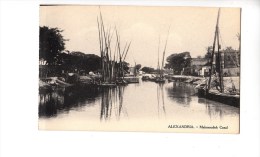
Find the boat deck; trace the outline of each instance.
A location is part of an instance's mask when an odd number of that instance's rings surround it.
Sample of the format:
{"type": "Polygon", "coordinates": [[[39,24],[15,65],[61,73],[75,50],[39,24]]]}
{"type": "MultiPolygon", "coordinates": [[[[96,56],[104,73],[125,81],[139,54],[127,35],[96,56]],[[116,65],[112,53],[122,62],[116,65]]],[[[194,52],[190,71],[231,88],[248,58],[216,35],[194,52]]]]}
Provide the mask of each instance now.
{"type": "Polygon", "coordinates": [[[203,89],[199,89],[198,91],[198,95],[200,98],[204,98],[215,101],[225,104],[232,106],[239,107],[240,107],[240,95],[234,95],[226,93],[220,93],[220,92],[216,90],[212,90],[208,92],[204,92],[206,91],[203,89]]]}

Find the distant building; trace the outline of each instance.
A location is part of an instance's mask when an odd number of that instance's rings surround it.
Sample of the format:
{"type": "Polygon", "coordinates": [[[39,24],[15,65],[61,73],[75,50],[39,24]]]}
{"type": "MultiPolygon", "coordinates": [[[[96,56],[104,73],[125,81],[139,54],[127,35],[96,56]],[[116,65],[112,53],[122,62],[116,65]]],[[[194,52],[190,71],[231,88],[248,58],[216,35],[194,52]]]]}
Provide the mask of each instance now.
{"type": "Polygon", "coordinates": [[[206,64],[201,67],[199,74],[199,76],[201,76],[205,77],[209,76],[210,72],[210,64],[208,61],[206,64]]]}
{"type": "Polygon", "coordinates": [[[183,70],[181,72],[182,75],[186,75],[199,76],[204,76],[204,68],[206,72],[207,70],[206,71],[205,66],[208,62],[209,61],[205,58],[191,58],[191,60],[190,67],[183,68],[183,70]],[[202,70],[203,68],[203,72],[202,70]]]}
{"type": "Polygon", "coordinates": [[[136,68],[134,67],[129,67],[129,70],[128,71],[130,75],[135,75],[133,76],[137,75],[138,72],[136,68]]]}
{"type": "MultiPolygon", "coordinates": [[[[239,51],[233,50],[225,50],[220,52],[221,58],[221,64],[220,64],[222,68],[223,76],[239,76],[240,74],[240,55],[239,51]]],[[[201,76],[209,76],[210,70],[210,62],[209,64],[210,59],[208,58],[192,58],[191,61],[190,67],[187,67],[183,69],[181,73],[184,75],[201,76]]],[[[216,55],[217,53],[215,52],[213,60],[213,68],[217,67],[216,66],[216,55]]]]}
{"type": "Polygon", "coordinates": [[[47,65],[47,61],[43,59],[39,59],[39,65],[47,65]]]}
{"type": "Polygon", "coordinates": [[[192,58],[191,63],[191,75],[195,76],[199,76],[201,75],[201,71],[200,71],[204,65],[208,63],[208,60],[205,58],[192,58]]]}

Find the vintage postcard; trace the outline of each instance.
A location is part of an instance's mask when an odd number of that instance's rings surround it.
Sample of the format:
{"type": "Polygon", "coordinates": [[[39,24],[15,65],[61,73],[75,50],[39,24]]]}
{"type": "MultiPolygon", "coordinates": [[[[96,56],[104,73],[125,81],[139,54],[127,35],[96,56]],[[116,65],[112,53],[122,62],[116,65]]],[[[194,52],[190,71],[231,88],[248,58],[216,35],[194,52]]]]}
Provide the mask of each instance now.
{"type": "Polygon", "coordinates": [[[172,132],[205,133],[223,133],[238,134],[240,126],[240,39],[241,8],[234,8],[151,6],[101,6],[79,5],[40,5],[39,35],[39,100],[38,104],[39,130],[121,131],[172,132]]]}

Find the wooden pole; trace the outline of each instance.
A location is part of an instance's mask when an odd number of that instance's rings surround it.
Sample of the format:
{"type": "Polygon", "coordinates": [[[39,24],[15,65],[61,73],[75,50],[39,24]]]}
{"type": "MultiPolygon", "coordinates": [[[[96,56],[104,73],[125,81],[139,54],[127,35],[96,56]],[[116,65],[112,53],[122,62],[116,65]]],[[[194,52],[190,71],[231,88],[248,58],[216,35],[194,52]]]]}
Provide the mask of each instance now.
{"type": "MultiPolygon", "coordinates": [[[[161,69],[163,69],[164,62],[165,54],[166,49],[169,35],[170,27],[170,25],[168,31],[165,45],[163,53],[163,56],[161,69]]],[[[161,72],[161,78],[163,74],[162,73],[164,72],[161,72]]]]}
{"type": "Polygon", "coordinates": [[[160,69],[159,58],[160,44],[160,37],[159,35],[159,39],[158,50],[158,63],[157,68],[159,71],[159,75],[160,73],[160,69]]]}
{"type": "Polygon", "coordinates": [[[219,37],[219,28],[216,29],[218,29],[217,32],[217,45],[218,47],[217,52],[219,60],[218,61],[220,62],[215,64],[219,64],[219,75],[218,78],[219,76],[220,90],[221,94],[223,91],[223,85],[222,70],[222,57],[220,52],[219,37]]]}
{"type": "Polygon", "coordinates": [[[210,68],[211,66],[210,70],[210,74],[207,91],[209,91],[211,84],[211,77],[213,69],[213,61],[214,57],[215,49],[216,40],[218,31],[219,17],[220,13],[220,9],[219,7],[217,21],[216,26],[214,38],[213,44],[213,48],[211,57],[210,68]]]}

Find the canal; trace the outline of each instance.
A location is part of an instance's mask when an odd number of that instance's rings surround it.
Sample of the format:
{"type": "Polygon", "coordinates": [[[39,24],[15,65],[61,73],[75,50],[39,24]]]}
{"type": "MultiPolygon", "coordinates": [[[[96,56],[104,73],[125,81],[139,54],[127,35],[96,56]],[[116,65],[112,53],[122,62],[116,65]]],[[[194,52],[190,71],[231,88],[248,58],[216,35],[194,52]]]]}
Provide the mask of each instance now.
{"type": "Polygon", "coordinates": [[[58,88],[51,92],[39,92],[39,129],[44,130],[72,130],[111,131],[148,131],[171,132],[188,132],[211,133],[239,133],[239,108],[234,107],[197,97],[196,92],[193,85],[184,83],[174,82],[159,84],[152,82],[141,82],[137,84],[129,84],[125,86],[120,86],[113,88],[106,88],[90,87],[86,88],[76,87],[58,88]],[[181,125],[189,128],[178,128],[181,125]],[[216,130],[214,126],[218,128],[216,130]]]}

